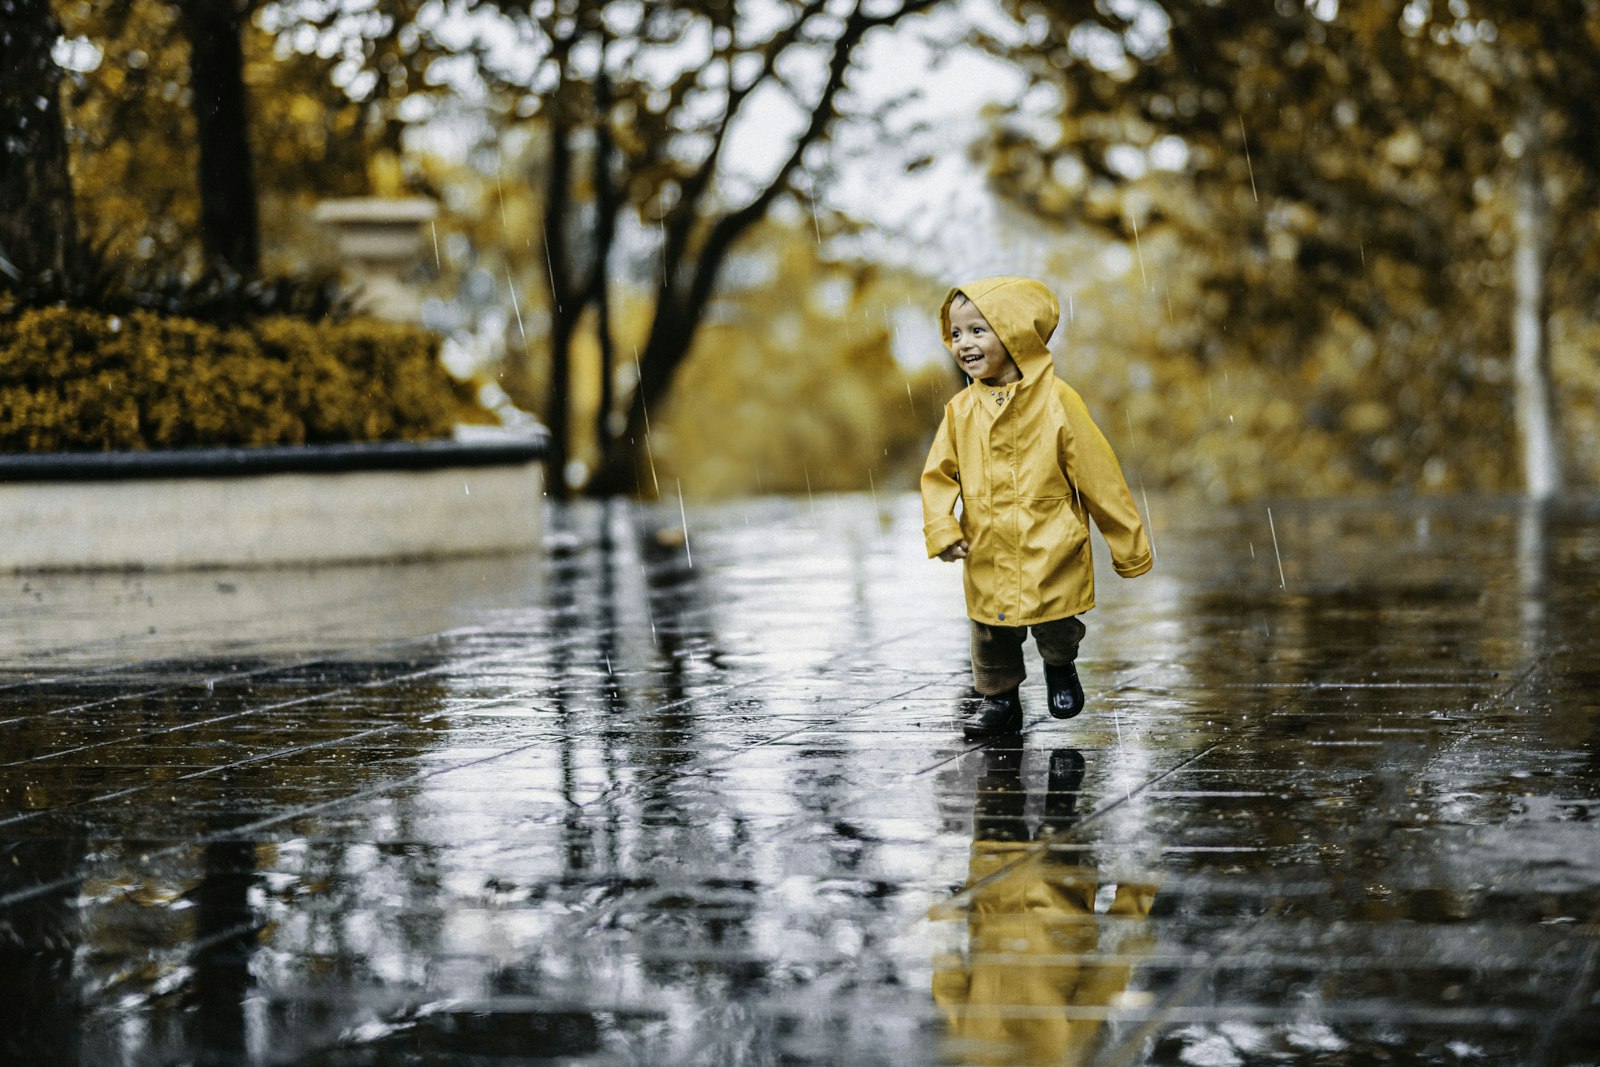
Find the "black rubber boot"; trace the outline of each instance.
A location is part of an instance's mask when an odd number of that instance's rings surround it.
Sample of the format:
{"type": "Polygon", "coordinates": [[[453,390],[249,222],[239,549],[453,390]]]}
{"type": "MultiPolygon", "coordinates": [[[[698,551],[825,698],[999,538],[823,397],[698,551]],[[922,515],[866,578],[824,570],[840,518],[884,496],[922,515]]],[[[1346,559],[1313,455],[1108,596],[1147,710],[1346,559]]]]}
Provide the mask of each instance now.
{"type": "Polygon", "coordinates": [[[1014,687],[1003,693],[984,697],[976,710],[963,723],[964,736],[970,740],[993,737],[1021,731],[1023,719],[1018,688],[1014,687]]]}
{"type": "Polygon", "coordinates": [[[1048,706],[1051,715],[1059,719],[1073,718],[1083,710],[1085,699],[1084,693],[1074,664],[1054,665],[1046,663],[1045,670],[1048,693],[1048,706]]]}
{"type": "Polygon", "coordinates": [[[1026,820],[1027,795],[1021,777],[1023,749],[1020,737],[1015,745],[999,743],[985,747],[978,754],[979,773],[974,794],[974,839],[980,841],[1027,841],[1029,836],[1026,820]]]}
{"type": "Polygon", "coordinates": [[[1043,821],[1040,828],[1040,837],[1067,830],[1076,819],[1075,810],[1087,764],[1082,753],[1075,749],[1056,749],[1051,752],[1048,765],[1047,786],[1043,809],[1043,821]]]}

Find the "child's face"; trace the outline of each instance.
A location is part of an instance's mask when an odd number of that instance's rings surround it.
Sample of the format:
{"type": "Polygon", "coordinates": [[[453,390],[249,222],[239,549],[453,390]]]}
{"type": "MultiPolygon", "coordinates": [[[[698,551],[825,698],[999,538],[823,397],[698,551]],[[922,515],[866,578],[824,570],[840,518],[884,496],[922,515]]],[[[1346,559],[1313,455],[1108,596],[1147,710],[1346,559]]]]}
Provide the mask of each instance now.
{"type": "Polygon", "coordinates": [[[990,385],[1007,384],[1021,379],[1021,374],[1006,348],[972,301],[956,301],[949,309],[952,354],[965,374],[972,378],[981,380],[990,385]]]}

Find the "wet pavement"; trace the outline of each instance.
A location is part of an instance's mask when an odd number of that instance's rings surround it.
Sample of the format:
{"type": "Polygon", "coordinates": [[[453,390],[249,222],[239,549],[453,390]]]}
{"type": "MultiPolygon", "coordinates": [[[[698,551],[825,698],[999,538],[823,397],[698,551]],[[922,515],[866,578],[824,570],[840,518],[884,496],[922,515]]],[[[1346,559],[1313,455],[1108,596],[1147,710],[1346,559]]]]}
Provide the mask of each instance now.
{"type": "Polygon", "coordinates": [[[1081,664],[1089,710],[1069,723],[1045,717],[1038,664],[1025,688],[1026,732],[980,746],[962,741],[956,722],[968,692],[958,569],[923,560],[914,498],[839,497],[690,508],[685,541],[676,508],[581,505],[553,515],[547,558],[314,571],[1,578],[0,1062],[24,1064],[841,1064],[1600,1064],[1600,503],[1533,510],[1501,498],[1183,509],[1156,501],[1156,571],[1131,583],[1104,575],[1081,664]]]}

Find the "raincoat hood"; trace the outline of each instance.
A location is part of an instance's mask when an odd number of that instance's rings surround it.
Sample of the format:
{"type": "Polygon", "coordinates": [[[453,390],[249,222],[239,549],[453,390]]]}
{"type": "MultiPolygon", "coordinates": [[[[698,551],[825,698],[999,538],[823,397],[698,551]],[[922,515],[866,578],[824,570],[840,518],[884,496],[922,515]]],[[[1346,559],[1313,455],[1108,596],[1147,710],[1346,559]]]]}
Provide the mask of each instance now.
{"type": "Polygon", "coordinates": [[[957,294],[962,294],[975,305],[1005,346],[1027,383],[1053,373],[1053,361],[1047,344],[1059,323],[1060,311],[1058,301],[1045,285],[1031,277],[995,276],[957,286],[948,292],[940,309],[941,334],[947,348],[951,347],[950,308],[957,294]]]}

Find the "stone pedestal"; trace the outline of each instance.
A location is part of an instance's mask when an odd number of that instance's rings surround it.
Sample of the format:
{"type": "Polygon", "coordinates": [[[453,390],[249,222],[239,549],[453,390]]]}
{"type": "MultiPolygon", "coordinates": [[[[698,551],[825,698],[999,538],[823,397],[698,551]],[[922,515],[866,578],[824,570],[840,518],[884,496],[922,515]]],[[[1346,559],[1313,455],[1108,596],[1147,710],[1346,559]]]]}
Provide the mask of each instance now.
{"type": "Polygon", "coordinates": [[[437,217],[438,206],[432,199],[420,198],[350,198],[323,200],[315,209],[314,218],[331,232],[342,262],[360,289],[359,304],[363,312],[389,321],[414,322],[419,320],[420,302],[416,289],[406,279],[423,262],[432,262],[430,223],[437,217]]]}

